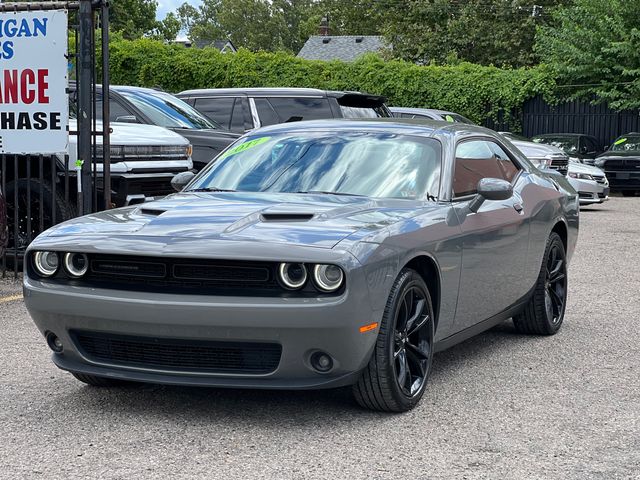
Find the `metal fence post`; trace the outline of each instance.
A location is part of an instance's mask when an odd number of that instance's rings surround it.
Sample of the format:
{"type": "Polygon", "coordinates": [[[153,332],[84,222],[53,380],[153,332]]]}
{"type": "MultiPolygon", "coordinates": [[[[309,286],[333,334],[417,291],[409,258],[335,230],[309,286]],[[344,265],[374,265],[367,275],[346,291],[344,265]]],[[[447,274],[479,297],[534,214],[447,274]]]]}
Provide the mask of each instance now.
{"type": "Polygon", "coordinates": [[[93,211],[92,200],[92,173],[91,175],[93,113],[92,96],[92,61],[93,57],[92,40],[94,34],[93,25],[93,13],[91,0],[80,0],[78,14],[78,33],[79,39],[77,92],[78,110],[78,158],[81,166],[78,178],[78,209],[80,214],[86,214],[93,211]]]}

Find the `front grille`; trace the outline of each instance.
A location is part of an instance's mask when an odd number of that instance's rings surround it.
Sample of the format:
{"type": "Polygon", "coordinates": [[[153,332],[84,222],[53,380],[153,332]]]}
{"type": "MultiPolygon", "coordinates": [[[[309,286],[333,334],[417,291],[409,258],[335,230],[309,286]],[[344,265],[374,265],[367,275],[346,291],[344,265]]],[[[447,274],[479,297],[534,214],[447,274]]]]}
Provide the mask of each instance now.
{"type": "Polygon", "coordinates": [[[146,292],[219,296],[298,297],[338,296],[344,292],[344,287],[335,292],[328,293],[317,290],[310,279],[301,290],[292,291],[284,289],[277,280],[277,262],[183,258],[172,258],[123,255],[89,254],[89,271],[80,279],[71,279],[62,273],[56,274],[55,279],[76,286],[146,292]]]}
{"type": "Polygon", "coordinates": [[[592,175],[592,176],[597,183],[603,185],[607,184],[606,183],[605,178],[604,176],[600,176],[592,175]]]}
{"type": "Polygon", "coordinates": [[[139,190],[146,196],[152,197],[153,196],[162,196],[170,194],[175,192],[168,179],[163,181],[151,181],[141,182],[139,185],[139,190]]]}
{"type": "Polygon", "coordinates": [[[282,349],[281,345],[272,343],[232,342],[189,340],[148,337],[127,336],[83,331],[71,331],[72,338],[83,355],[92,361],[120,366],[188,372],[213,373],[264,374],[274,372],[280,361],[282,349]]]}
{"type": "Polygon", "coordinates": [[[640,172],[640,159],[621,159],[614,158],[610,159],[605,160],[602,168],[607,172],[616,171],[627,171],[640,172]]]}
{"type": "Polygon", "coordinates": [[[568,171],[569,157],[565,155],[551,155],[551,168],[556,170],[565,175],[566,175],[568,171]]]}

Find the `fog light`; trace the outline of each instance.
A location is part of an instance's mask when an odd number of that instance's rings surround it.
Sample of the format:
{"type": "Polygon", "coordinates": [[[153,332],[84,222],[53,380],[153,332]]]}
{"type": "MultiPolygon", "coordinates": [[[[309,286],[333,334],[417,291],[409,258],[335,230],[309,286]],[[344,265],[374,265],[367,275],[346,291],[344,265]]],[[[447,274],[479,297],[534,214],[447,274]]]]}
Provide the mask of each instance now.
{"type": "Polygon", "coordinates": [[[63,350],[63,345],[61,340],[54,333],[50,332],[49,331],[46,335],[46,339],[47,343],[51,350],[55,352],[56,353],[61,353],[63,350]]]}
{"type": "Polygon", "coordinates": [[[333,361],[331,357],[327,354],[323,352],[316,352],[310,357],[311,366],[316,370],[321,373],[325,373],[329,371],[333,368],[333,361]]]}

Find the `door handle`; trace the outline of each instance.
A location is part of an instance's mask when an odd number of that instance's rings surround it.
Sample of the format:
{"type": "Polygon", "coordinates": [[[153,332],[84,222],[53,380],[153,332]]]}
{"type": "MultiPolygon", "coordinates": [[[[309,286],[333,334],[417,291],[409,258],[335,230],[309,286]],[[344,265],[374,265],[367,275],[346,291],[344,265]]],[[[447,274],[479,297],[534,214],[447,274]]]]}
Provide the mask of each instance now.
{"type": "Polygon", "coordinates": [[[513,207],[518,213],[522,213],[523,211],[523,207],[521,203],[514,203],[513,207]]]}

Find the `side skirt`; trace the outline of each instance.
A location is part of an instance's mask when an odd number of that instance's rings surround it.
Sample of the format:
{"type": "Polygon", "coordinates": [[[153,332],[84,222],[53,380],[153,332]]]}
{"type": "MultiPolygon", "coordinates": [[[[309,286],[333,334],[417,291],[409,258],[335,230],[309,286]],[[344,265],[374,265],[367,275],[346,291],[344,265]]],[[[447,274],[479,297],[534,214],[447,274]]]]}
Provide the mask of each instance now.
{"type": "Polygon", "coordinates": [[[496,315],[443,339],[437,342],[434,347],[435,352],[440,352],[477,335],[501,323],[519,313],[530,299],[532,291],[515,304],[496,315]]]}

